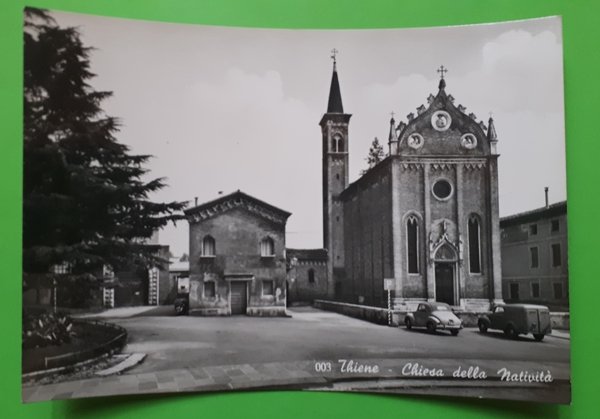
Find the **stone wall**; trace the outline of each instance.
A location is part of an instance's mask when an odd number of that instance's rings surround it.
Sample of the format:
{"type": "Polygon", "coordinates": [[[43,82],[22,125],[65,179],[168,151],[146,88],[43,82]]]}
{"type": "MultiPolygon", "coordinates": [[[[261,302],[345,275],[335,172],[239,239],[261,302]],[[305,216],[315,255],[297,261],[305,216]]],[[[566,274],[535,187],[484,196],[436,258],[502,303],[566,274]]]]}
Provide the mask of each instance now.
{"type": "MultiPolygon", "coordinates": [[[[357,318],[378,324],[388,325],[388,310],[385,308],[368,306],[323,300],[315,300],[314,307],[319,309],[336,312],[348,316],[357,318]]],[[[488,311],[465,311],[461,310],[453,312],[462,320],[463,327],[477,327],[477,323],[480,316],[491,313],[488,311]]],[[[550,315],[553,329],[569,330],[569,325],[570,313],[560,313],[552,312],[550,315]]],[[[404,311],[392,310],[392,326],[400,326],[404,324],[404,318],[408,312],[404,311]]]]}

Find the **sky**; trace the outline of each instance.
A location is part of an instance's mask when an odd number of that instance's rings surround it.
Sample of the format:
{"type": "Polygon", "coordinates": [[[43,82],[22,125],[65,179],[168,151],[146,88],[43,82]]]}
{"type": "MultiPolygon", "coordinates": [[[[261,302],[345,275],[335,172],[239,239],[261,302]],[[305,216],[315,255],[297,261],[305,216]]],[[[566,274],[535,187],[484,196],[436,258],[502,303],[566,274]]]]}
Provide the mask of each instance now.
{"type": "MultiPolygon", "coordinates": [[[[151,177],[167,177],[168,187],[150,197],[157,201],[208,201],[238,189],[292,213],[287,225],[286,246],[296,248],[322,247],[321,148],[322,137],[318,123],[326,109],[332,69],[331,49],[338,49],[337,65],[345,113],[352,114],[349,130],[350,182],[356,180],[363,169],[370,144],[376,136],[387,148],[390,114],[399,122],[425,102],[430,93],[436,94],[439,77],[435,70],[442,64],[448,69],[446,91],[485,123],[492,111],[498,136],[500,215],[504,216],[544,206],[544,186],[549,186],[550,203],[566,200],[566,184],[561,20],[557,17],[495,24],[415,29],[340,30],[295,30],[240,28],[174,24],[52,12],[60,26],[78,26],[84,43],[94,48],[89,61],[96,76],[90,83],[96,89],[114,92],[103,106],[107,115],[118,117],[122,124],[117,140],[129,146],[132,153],[154,155],[147,167],[151,177]]],[[[175,255],[189,253],[188,223],[183,221],[160,231],[160,244],[168,244],[175,255]]]]}

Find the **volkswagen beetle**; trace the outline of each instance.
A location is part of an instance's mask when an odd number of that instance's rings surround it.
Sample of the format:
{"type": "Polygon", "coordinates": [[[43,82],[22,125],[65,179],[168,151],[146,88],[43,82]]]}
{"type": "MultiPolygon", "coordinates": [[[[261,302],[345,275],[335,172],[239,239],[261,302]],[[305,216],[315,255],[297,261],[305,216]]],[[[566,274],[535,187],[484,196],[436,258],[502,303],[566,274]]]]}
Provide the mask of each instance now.
{"type": "Polygon", "coordinates": [[[415,312],[406,314],[404,322],[407,329],[411,329],[414,327],[425,327],[429,332],[433,332],[437,330],[449,330],[452,335],[456,336],[462,327],[462,322],[452,311],[451,307],[447,303],[429,302],[419,304],[415,312]]]}
{"type": "Polygon", "coordinates": [[[512,338],[517,338],[519,334],[525,334],[532,333],[535,340],[539,341],[543,340],[544,336],[552,332],[549,309],[545,306],[529,304],[502,304],[494,307],[491,314],[481,316],[478,320],[478,325],[480,332],[485,333],[489,329],[495,329],[502,330],[507,337],[512,338]]]}

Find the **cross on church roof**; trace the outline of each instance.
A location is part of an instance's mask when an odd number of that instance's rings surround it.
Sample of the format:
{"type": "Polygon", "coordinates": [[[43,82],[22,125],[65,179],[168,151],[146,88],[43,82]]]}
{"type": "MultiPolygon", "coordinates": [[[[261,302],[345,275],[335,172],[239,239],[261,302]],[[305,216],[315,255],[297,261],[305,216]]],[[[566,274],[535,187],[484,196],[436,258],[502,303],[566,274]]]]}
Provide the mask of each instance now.
{"type": "Polygon", "coordinates": [[[335,65],[336,61],[336,57],[339,51],[335,48],[334,47],[331,51],[331,57],[335,65]]]}
{"type": "Polygon", "coordinates": [[[448,69],[441,65],[439,69],[436,71],[441,74],[440,75],[442,80],[444,79],[444,74],[448,72],[448,69]]]}

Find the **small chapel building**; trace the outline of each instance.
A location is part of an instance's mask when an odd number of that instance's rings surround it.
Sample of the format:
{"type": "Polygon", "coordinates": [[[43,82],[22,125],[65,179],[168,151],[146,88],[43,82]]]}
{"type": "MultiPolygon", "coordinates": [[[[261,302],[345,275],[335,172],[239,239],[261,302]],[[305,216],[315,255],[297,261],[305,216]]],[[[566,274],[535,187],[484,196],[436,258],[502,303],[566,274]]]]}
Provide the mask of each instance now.
{"type": "Polygon", "coordinates": [[[189,313],[203,315],[234,315],[239,314],[255,316],[286,316],[286,277],[285,232],[286,223],[290,213],[273,206],[239,191],[185,210],[185,215],[189,223],[190,252],[189,257],[189,313]]]}

